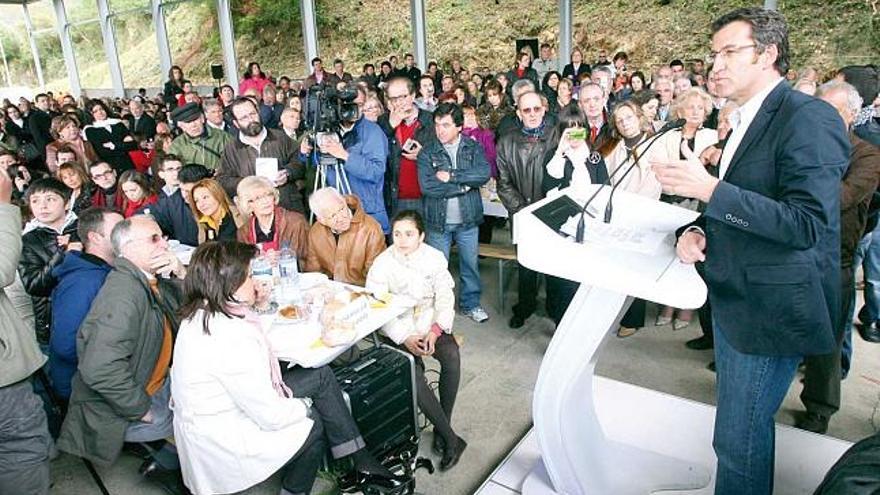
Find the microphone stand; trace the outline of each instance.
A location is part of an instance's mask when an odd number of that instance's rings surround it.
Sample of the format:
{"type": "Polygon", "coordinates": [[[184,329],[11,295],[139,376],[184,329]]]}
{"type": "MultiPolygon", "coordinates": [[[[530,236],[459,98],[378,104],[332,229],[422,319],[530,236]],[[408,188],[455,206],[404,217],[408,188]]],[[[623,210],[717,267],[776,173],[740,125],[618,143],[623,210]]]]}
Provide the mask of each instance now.
{"type": "MultiPolygon", "coordinates": [[[[686,119],[679,119],[665,125],[657,134],[650,138],[650,142],[645,148],[643,154],[637,157],[635,161],[628,167],[617,183],[613,185],[605,211],[604,218],[604,223],[609,223],[611,216],[611,201],[615,191],[626,177],[639,162],[646,152],[659,138],[672,130],[680,128],[684,125],[686,119]]],[[[585,216],[587,214],[587,208],[598,195],[606,184],[597,189],[594,193],[587,201],[582,208],[577,227],[575,239],[577,243],[583,243],[585,230],[585,216]]],[[[628,150],[627,158],[619,165],[615,169],[608,177],[608,183],[626,163],[627,160],[634,154],[632,150],[628,150]]],[[[638,147],[637,144],[634,149],[638,147]]]]}

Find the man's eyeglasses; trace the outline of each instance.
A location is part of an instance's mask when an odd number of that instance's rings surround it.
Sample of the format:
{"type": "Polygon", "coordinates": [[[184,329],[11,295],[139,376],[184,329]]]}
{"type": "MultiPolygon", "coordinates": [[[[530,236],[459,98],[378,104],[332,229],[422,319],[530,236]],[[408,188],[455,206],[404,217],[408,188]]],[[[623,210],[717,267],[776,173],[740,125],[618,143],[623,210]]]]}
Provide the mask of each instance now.
{"type": "Polygon", "coordinates": [[[711,51],[706,58],[706,63],[710,64],[714,64],[714,62],[720,58],[727,59],[736,54],[744,50],[757,47],[757,44],[751,44],[735,47],[731,47],[725,48],[717,52],[715,51],[711,51]]]}
{"type": "Polygon", "coordinates": [[[536,114],[542,113],[544,110],[543,106],[537,106],[533,107],[528,107],[520,108],[520,110],[523,114],[527,115],[536,114]]]}
{"type": "Polygon", "coordinates": [[[167,240],[167,236],[158,233],[154,233],[147,237],[133,238],[125,242],[125,244],[136,242],[146,242],[151,245],[154,245],[164,240],[167,240]]]}
{"type": "Polygon", "coordinates": [[[102,173],[94,174],[91,175],[92,179],[95,180],[102,178],[110,178],[116,175],[114,170],[109,170],[102,173]]]}

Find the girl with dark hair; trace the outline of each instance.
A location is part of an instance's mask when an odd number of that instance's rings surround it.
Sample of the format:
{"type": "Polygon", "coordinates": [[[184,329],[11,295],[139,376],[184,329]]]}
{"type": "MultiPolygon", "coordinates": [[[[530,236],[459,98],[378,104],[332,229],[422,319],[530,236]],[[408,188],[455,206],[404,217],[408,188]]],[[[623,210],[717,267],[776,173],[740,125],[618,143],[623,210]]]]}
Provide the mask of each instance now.
{"type": "Polygon", "coordinates": [[[548,71],[545,75],[542,81],[541,88],[542,93],[547,97],[549,111],[555,113],[558,107],[558,89],[561,76],[557,71],[548,71]]]}
{"type": "Polygon", "coordinates": [[[262,96],[263,92],[263,88],[267,85],[271,84],[271,81],[265,73],[264,74],[258,62],[250,62],[239,86],[239,95],[245,95],[248,90],[252,89],[256,90],[256,94],[262,96]]]}
{"type": "Polygon", "coordinates": [[[318,469],[329,451],[334,458],[352,457],[360,485],[384,493],[403,484],[366,451],[364,442],[347,408],[336,378],[328,367],[312,368],[296,367],[282,372],[263,331],[260,320],[251,309],[260,294],[251,277],[250,264],[259,252],[255,246],[232,241],[203,243],[195,251],[184,282],[184,299],[180,312],[182,321],[175,341],[171,382],[175,416],[174,433],[185,484],[196,495],[244,491],[281,471],[282,493],[291,494],[310,493],[318,469]]]}
{"type": "Polygon", "coordinates": [[[106,104],[102,100],[94,99],[89,102],[87,109],[94,121],[84,129],[85,138],[91,145],[100,161],[106,162],[119,173],[133,169],[134,165],[129,156],[128,152],[138,149],[138,144],[130,134],[126,126],[118,119],[110,117],[111,113],[106,104]]]}
{"type": "Polygon", "coordinates": [[[63,182],[71,191],[68,208],[77,214],[92,206],[92,184],[89,176],[84,166],[78,162],[63,162],[58,167],[56,174],[57,178],[63,182]]]}
{"type": "Polygon", "coordinates": [[[518,52],[515,61],[515,65],[507,74],[510,85],[521,79],[526,79],[531,80],[537,90],[539,87],[539,83],[537,71],[531,67],[532,57],[528,51],[518,52]]]}
{"type": "Polygon", "coordinates": [[[451,428],[451,418],[460,382],[460,361],[459,346],[452,334],[455,311],[454,281],[447,267],[447,261],[443,253],[425,243],[425,226],[420,213],[406,209],[396,215],[392,223],[393,244],[375,259],[367,276],[366,289],[375,294],[388,293],[412,297],[417,301],[415,307],[383,326],[382,333],[400,348],[414,355],[419,376],[417,380],[417,398],[420,409],[434,426],[434,452],[442,455],[440,469],[444,471],[454,467],[468,444],[451,428]],[[440,362],[439,401],[425,379],[423,358],[431,356],[440,362]]]}
{"type": "Polygon", "coordinates": [[[545,173],[542,187],[545,193],[554,189],[562,189],[569,187],[581,188],[590,184],[600,184],[608,182],[608,173],[601,155],[590,148],[588,140],[589,134],[586,118],[580,110],[576,108],[564,108],[558,115],[559,121],[551,136],[551,141],[556,143],[555,148],[545,165],[545,173]]]}
{"type": "Polygon", "coordinates": [[[183,88],[185,83],[190,81],[185,79],[183,71],[180,66],[174,65],[169,69],[168,78],[164,85],[163,100],[170,109],[174,109],[177,105],[179,95],[183,94],[183,88]]]}
{"type": "Polygon", "coordinates": [[[382,61],[380,65],[380,71],[378,77],[378,89],[384,89],[388,81],[393,78],[393,69],[390,62],[386,61],[382,61]]]}
{"type": "Polygon", "coordinates": [[[125,197],[123,201],[123,216],[127,218],[131,217],[142,208],[158,201],[158,196],[148,178],[143,174],[134,170],[129,170],[121,174],[118,182],[119,186],[122,190],[125,197]]]}

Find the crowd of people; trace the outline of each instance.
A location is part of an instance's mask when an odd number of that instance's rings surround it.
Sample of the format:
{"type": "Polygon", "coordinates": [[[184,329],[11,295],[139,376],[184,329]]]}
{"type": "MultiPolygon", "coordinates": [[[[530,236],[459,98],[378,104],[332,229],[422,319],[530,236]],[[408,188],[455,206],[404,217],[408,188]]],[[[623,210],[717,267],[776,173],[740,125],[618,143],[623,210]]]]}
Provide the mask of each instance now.
{"type": "MultiPolygon", "coordinates": [[[[328,72],[318,57],[304,81],[272,76],[250,62],[238,88],[223,84],[210,95],[199,94],[180,66],[173,66],[162,92],[149,98],[144,89],[131,98],[89,99],[46,93],[4,104],[0,122],[0,227],[2,251],[0,419],[24,418],[0,436],[0,492],[14,485],[16,493],[47,493],[49,446],[103,465],[113,464],[124,450],[145,459],[140,472],[174,492],[225,493],[246,489],[282,469],[283,493],[308,493],[324,454],[351,458],[362,482],[389,489],[402,482],[367,452],[329,368],[281,370],[250,307],[258,296],[249,268],[255,257],[289,248],[302,271],[325,273],[331,280],[416,297],[418,307],[381,329],[388,341],[417,359],[417,404],[434,427],[434,446],[444,471],[456,465],[467,445],[451,424],[462,369],[453,331],[455,311],[479,324],[490,319],[482,305],[479,248],[503,222],[483,214],[485,191],[495,191],[510,215],[564,189],[610,183],[630,192],[711,215],[723,198],[728,219],[743,229],[762,220],[775,222],[748,239],[771,252],[782,242],[802,251],[827,240],[822,229],[838,229],[825,270],[821,280],[803,277],[814,323],[831,329],[825,339],[725,336],[737,311],[780,314],[769,306],[779,295],[730,302],[714,288],[734,269],[707,261],[698,267],[710,286],[710,299],[697,313],[704,335],[685,344],[695,350],[716,348],[720,376],[732,373],[736,353],[782,355],[797,365],[807,356],[801,428],[823,433],[840,405],[840,383],[851,367],[856,267],[864,266],[866,304],[858,313],[861,338],[880,343],[880,242],[873,242],[880,208],[880,102],[876,67],[845,67],[823,77],[815,70],[788,67],[788,40],[769,37],[765,31],[780,20],[761,11],[747,10],[715,24],[711,57],[641,68],[624,53],[601,50],[593,63],[576,47],[563,65],[546,42],[536,55],[524,48],[500,71],[470,70],[454,59],[444,68],[432,61],[422,73],[411,54],[363,66],[361,76],[353,76],[337,58],[328,72]],[[755,137],[747,124],[770,118],[761,103],[769,98],[795,99],[802,107],[779,139],[786,143],[812,131],[811,140],[825,143],[822,166],[841,165],[814,191],[797,177],[825,174],[780,151],[757,159],[777,175],[746,191],[721,187],[741,179],[728,170],[755,137]],[[315,133],[315,87],[353,95],[337,106],[337,127],[315,133]],[[751,91],[733,89],[733,62],[747,64],[746,52],[763,71],[751,91]],[[760,193],[800,207],[777,212],[766,203],[749,209],[736,204],[760,193]],[[439,400],[425,379],[424,357],[440,361],[439,400]],[[168,240],[197,248],[188,267],[176,257],[168,240]],[[458,246],[458,293],[448,266],[452,244],[458,246]],[[691,176],[660,166],[678,162],[691,176]],[[182,471],[183,485],[167,478],[182,471]]],[[[684,232],[678,247],[683,260],[721,259],[743,239],[717,240],[719,227],[709,221],[684,232]],[[717,237],[705,255],[706,238],[717,237]]],[[[537,309],[539,273],[518,267],[518,298],[507,326],[521,328],[537,309]]],[[[578,287],[576,282],[546,275],[546,314],[558,325],[578,287]]],[[[740,463],[716,428],[720,493],[738,493],[740,463]]],[[[647,302],[636,299],[621,320],[616,336],[629,338],[646,325],[647,302]]],[[[689,326],[692,311],[659,307],[654,325],[689,326]]],[[[771,272],[746,274],[770,291],[785,292],[771,272]]],[[[771,331],[797,323],[798,312],[773,319],[771,331]]],[[[766,469],[755,476],[767,484],[766,469]]]]}

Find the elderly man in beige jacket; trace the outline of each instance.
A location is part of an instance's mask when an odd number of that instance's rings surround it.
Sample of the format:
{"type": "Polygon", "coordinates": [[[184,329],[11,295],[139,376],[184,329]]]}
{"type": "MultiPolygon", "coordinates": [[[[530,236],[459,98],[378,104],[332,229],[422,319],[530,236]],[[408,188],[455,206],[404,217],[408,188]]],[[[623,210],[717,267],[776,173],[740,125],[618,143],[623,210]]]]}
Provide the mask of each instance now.
{"type": "Polygon", "coordinates": [[[13,284],[21,248],[21,216],[18,207],[11,203],[12,182],[6,174],[0,174],[0,250],[3,254],[0,258],[0,301],[0,423],[3,427],[0,431],[0,493],[13,493],[33,495],[49,493],[49,454],[52,443],[42,402],[33,392],[30,378],[47,360],[38,347],[32,327],[26,326],[6,294],[5,289],[13,284]]]}

